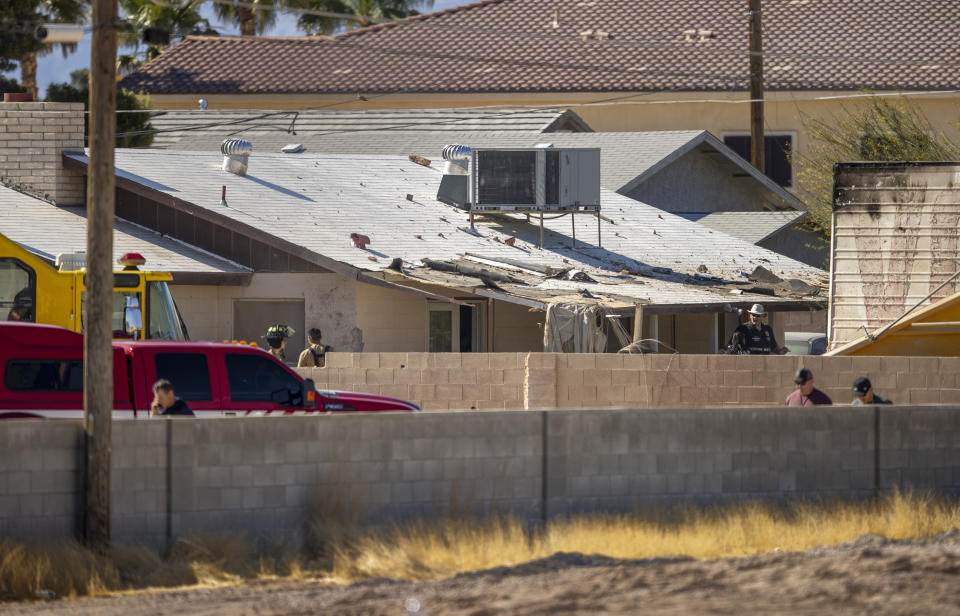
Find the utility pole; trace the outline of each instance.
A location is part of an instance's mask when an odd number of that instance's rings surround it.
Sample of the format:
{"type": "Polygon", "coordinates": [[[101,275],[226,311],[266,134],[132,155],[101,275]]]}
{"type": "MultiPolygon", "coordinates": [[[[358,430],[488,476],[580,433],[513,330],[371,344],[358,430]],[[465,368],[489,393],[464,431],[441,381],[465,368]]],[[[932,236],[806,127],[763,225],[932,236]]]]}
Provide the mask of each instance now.
{"type": "Polygon", "coordinates": [[[82,309],[85,333],[84,364],[84,396],[86,451],[86,491],[85,540],[90,547],[104,553],[110,546],[110,507],[112,415],[113,401],[113,360],[112,355],[113,229],[115,206],[114,150],[116,129],[115,112],[116,106],[117,0],[92,0],[93,33],[90,68],[89,165],[87,199],[87,269],[85,278],[86,294],[82,309]]]}
{"type": "Polygon", "coordinates": [[[763,99],[764,95],[763,76],[761,7],[761,0],[749,0],[749,6],[750,34],[749,38],[750,54],[749,64],[750,78],[750,94],[751,102],[750,106],[751,148],[751,162],[759,171],[765,172],[764,108],[763,99]]]}

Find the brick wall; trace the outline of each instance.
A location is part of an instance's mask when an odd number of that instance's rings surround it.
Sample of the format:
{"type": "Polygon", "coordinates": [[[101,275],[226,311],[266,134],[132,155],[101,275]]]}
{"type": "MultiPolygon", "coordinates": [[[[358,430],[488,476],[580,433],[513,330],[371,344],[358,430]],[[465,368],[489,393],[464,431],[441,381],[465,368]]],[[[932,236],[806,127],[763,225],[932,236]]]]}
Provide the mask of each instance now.
{"type": "Polygon", "coordinates": [[[0,103],[0,182],[60,205],[76,205],[84,202],[82,174],[63,169],[61,157],[64,150],[82,151],[84,147],[84,112],[82,103],[31,102],[27,103],[0,103]]]}
{"type": "Polygon", "coordinates": [[[571,354],[531,353],[459,354],[401,353],[331,353],[327,355],[327,367],[299,369],[301,375],[313,378],[318,388],[352,390],[395,396],[417,402],[425,410],[653,407],[707,407],[781,404],[794,387],[793,377],[801,366],[813,371],[816,387],[826,392],[837,404],[850,404],[852,383],[858,376],[869,376],[876,391],[901,404],[960,403],[960,358],[776,356],[571,354]]]}
{"type": "MultiPolygon", "coordinates": [[[[531,520],[586,511],[627,512],[637,507],[689,500],[709,502],[743,499],[813,496],[863,497],[899,485],[956,494],[960,486],[960,405],[932,407],[867,407],[566,410],[517,412],[329,415],[315,417],[127,420],[114,422],[111,513],[114,540],[163,547],[170,538],[196,533],[244,532],[254,537],[298,534],[318,511],[338,511],[361,523],[380,523],[452,513],[512,513],[531,520]]],[[[80,421],[0,421],[0,536],[57,540],[72,537],[80,525],[83,457],[80,421]]]]}

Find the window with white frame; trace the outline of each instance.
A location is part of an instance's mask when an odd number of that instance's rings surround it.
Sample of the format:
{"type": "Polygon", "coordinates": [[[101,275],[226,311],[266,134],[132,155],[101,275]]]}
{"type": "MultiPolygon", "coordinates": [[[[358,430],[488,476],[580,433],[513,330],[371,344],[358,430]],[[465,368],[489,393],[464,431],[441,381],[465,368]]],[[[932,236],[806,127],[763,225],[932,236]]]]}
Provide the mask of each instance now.
{"type": "Polygon", "coordinates": [[[428,301],[426,334],[426,348],[428,352],[483,352],[486,348],[485,302],[479,301],[465,301],[457,304],[428,301]]]}

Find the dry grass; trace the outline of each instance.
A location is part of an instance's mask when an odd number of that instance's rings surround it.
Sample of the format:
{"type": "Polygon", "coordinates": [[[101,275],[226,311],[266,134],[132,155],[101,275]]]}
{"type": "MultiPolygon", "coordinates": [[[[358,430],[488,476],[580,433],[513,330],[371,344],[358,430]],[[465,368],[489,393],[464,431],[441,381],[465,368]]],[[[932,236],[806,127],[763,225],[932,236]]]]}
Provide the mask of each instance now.
{"type": "Polygon", "coordinates": [[[428,525],[414,525],[374,534],[334,547],[335,558],[331,572],[335,579],[349,581],[375,576],[422,580],[444,578],[458,573],[530,561],[561,552],[577,552],[629,559],[674,555],[684,555],[700,559],[746,556],[781,549],[785,551],[803,551],[819,545],[841,543],[868,532],[891,538],[912,538],[929,536],[960,526],[960,504],[930,496],[896,492],[879,500],[859,503],[803,503],[781,508],[755,503],[711,509],[689,507],[627,516],[595,515],[552,522],[545,531],[533,534],[516,519],[479,523],[468,520],[449,520],[428,525]]]}
{"type": "Polygon", "coordinates": [[[166,559],[139,546],[119,546],[105,559],[76,544],[32,547],[0,539],[0,600],[28,600],[50,596],[69,597],[132,589],[194,585],[224,585],[255,577],[321,578],[339,583],[374,577],[422,580],[437,579],[464,572],[523,563],[561,552],[578,552],[630,559],[682,554],[701,559],[745,556],[775,550],[796,551],[846,541],[868,532],[891,538],[925,537],[960,526],[960,503],[927,495],[896,492],[875,501],[855,503],[843,502],[803,503],[782,507],[754,503],[709,509],[689,507],[643,512],[626,516],[596,515],[560,520],[536,531],[514,517],[480,520],[462,517],[410,524],[383,531],[363,531],[349,508],[319,508],[303,539],[263,546],[258,550],[244,537],[218,535],[182,538],[166,559]]]}
{"type": "Polygon", "coordinates": [[[5,539],[0,539],[0,599],[11,600],[54,597],[70,597],[95,594],[120,585],[119,572],[110,560],[100,556],[75,543],[37,548],[33,548],[5,539]]]}

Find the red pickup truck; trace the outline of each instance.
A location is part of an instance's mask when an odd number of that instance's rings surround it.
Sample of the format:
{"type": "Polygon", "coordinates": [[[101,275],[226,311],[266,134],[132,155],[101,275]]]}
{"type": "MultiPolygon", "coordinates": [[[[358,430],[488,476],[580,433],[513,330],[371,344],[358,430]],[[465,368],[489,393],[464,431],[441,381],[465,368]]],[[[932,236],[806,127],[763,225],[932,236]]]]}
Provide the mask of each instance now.
{"type": "MultiPolygon", "coordinates": [[[[159,341],[115,341],[113,345],[114,363],[114,418],[149,418],[153,383],[160,378],[170,379],[178,397],[186,401],[198,417],[208,416],[274,414],[301,414],[325,412],[420,411],[417,405],[400,399],[370,394],[335,391],[315,391],[312,379],[303,379],[267,352],[255,347],[226,343],[159,341]]],[[[80,418],[83,414],[83,335],[63,328],[29,323],[0,322],[0,418],[80,418]]]]}

